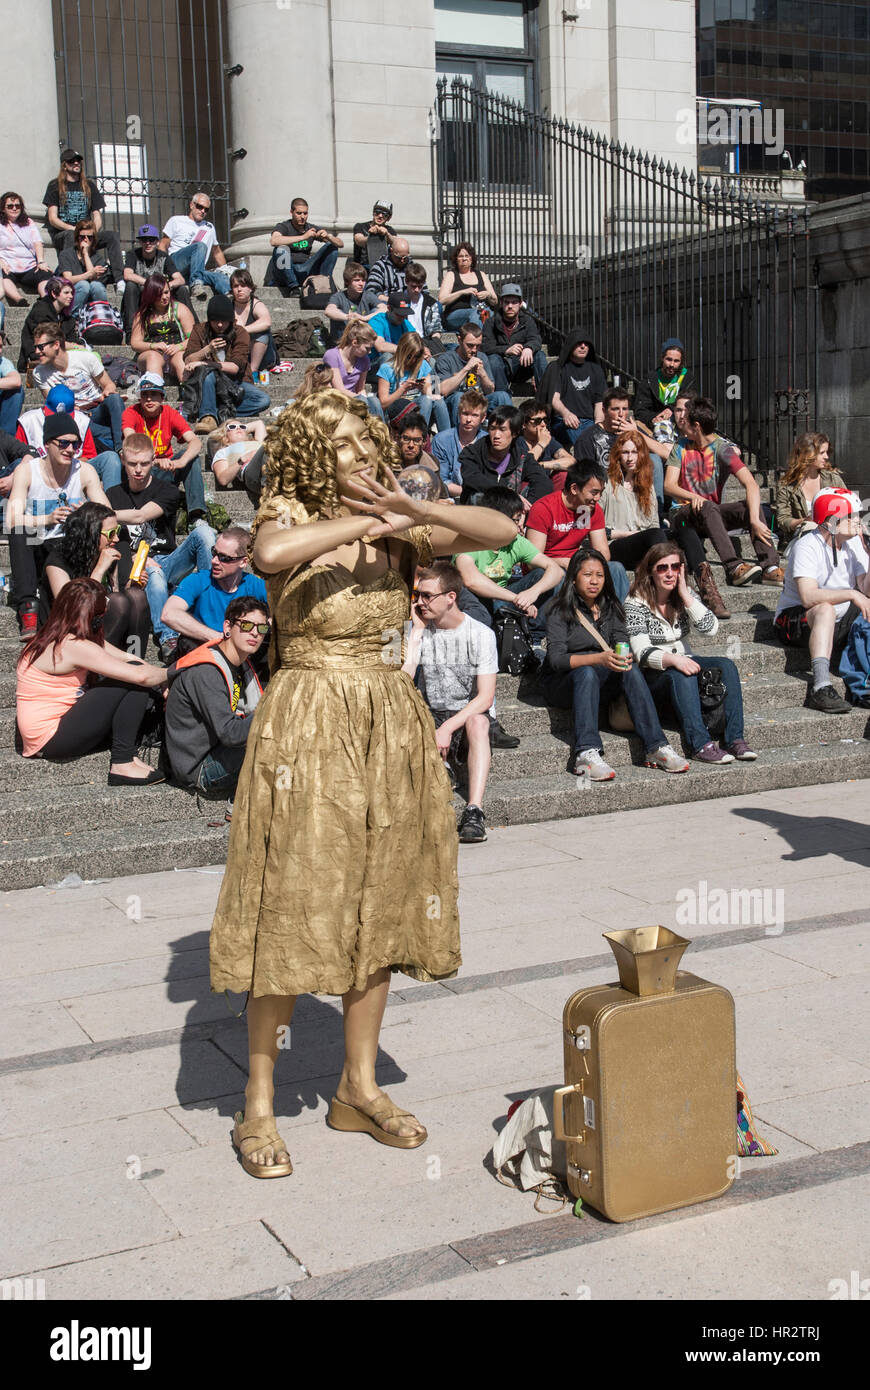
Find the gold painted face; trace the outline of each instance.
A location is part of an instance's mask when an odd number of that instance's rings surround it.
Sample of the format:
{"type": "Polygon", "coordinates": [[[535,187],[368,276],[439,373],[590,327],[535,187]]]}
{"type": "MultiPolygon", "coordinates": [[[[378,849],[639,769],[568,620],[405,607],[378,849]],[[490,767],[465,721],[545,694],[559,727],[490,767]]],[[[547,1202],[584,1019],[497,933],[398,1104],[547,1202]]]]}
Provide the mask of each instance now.
{"type": "Polygon", "coordinates": [[[344,484],[353,474],[367,468],[375,469],[377,465],[377,452],[374,440],[370,436],[366,423],[350,412],[346,412],[334,433],[333,440],[337,456],[336,482],[339,495],[343,490],[344,484]]]}

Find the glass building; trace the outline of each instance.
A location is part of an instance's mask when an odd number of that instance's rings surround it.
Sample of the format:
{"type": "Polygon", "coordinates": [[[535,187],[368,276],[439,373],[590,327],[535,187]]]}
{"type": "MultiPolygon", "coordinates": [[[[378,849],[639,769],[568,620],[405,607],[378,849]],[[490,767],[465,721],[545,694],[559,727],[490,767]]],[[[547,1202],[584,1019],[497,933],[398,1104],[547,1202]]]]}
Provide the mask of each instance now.
{"type": "MultiPolygon", "coordinates": [[[[854,0],[710,0],[697,0],[697,44],[698,96],[710,99],[761,101],[773,131],[777,119],[782,121],[784,147],[796,167],[804,160],[807,170],[807,197],[812,200],[828,200],[870,191],[868,100],[870,96],[870,4],[854,0]]],[[[784,154],[773,153],[758,139],[738,145],[740,172],[772,173],[788,163],[784,154]]]]}

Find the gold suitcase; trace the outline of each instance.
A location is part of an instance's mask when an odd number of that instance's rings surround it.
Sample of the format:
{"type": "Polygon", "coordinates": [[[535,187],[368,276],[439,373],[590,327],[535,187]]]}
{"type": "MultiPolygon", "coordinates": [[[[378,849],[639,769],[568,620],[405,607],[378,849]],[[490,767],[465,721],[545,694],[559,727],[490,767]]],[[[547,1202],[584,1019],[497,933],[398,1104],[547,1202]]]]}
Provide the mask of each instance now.
{"type": "Polygon", "coordinates": [[[730,1188],[736,1169],[736,1072],[734,1003],[728,990],[676,968],[689,942],[661,926],[604,933],[616,956],[621,981],[579,990],[568,999],[563,1012],[565,1084],[554,1095],[554,1134],[567,1144],[568,1184],[572,1193],[617,1223],[717,1197],[730,1188]]]}

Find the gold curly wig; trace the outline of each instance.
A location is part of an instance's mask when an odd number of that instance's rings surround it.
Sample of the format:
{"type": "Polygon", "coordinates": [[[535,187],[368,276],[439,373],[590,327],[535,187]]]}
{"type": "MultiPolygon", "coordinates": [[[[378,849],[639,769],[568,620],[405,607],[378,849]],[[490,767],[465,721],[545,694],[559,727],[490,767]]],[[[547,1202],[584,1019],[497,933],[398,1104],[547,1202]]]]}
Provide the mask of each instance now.
{"type": "Polygon", "coordinates": [[[261,503],[251,531],[251,546],[262,521],[283,518],[294,524],[317,520],[336,513],[340,505],[336,485],[337,456],[332,436],[345,414],[350,412],[365,422],[377,451],[374,477],[384,483],[400,466],[399,455],[387,425],[369,413],[363,400],[335,390],[322,390],[289,405],[268,429],[264,447],[266,459],[261,503]]]}

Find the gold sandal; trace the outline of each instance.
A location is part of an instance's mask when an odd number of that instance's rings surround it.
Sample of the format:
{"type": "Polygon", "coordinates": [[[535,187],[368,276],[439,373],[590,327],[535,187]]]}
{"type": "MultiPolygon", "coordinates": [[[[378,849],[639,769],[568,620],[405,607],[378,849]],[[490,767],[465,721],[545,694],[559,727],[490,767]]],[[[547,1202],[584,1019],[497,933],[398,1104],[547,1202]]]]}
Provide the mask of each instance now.
{"type": "Polygon", "coordinates": [[[274,1178],[292,1175],[293,1169],[290,1159],[285,1162],[268,1164],[257,1164],[250,1155],[270,1145],[277,1151],[288,1151],[276,1128],[274,1115],[258,1116],[246,1121],[242,1112],[236,1112],[232,1140],[245,1172],[257,1178],[274,1178]]]}
{"type": "Polygon", "coordinates": [[[427,1140],[428,1134],[424,1127],[422,1134],[401,1136],[390,1133],[383,1128],[384,1121],[406,1118],[417,1120],[411,1113],[400,1109],[385,1095],[384,1100],[370,1113],[341,1101],[333,1097],[328,1115],[328,1122],[332,1128],[345,1132],[361,1132],[368,1133],[379,1142],[389,1146],[407,1149],[417,1148],[427,1140]]]}

